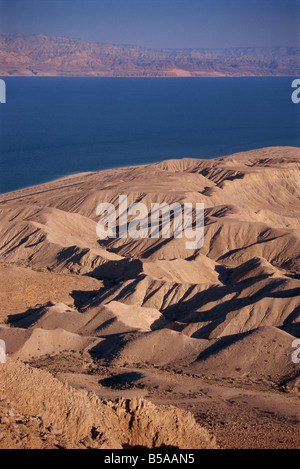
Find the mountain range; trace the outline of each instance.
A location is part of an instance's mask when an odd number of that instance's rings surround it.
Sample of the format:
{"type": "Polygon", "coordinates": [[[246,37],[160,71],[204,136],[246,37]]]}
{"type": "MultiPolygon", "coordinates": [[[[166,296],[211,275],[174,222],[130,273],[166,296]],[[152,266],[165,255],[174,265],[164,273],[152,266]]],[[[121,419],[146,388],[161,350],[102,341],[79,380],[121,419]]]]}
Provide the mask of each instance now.
{"type": "Polygon", "coordinates": [[[227,49],[207,49],[197,48],[189,49],[148,49],[133,45],[117,45],[91,42],[86,40],[63,37],[51,37],[44,35],[0,34],[0,76],[169,76],[206,77],[229,76],[300,76],[299,47],[239,47],[227,49]]]}

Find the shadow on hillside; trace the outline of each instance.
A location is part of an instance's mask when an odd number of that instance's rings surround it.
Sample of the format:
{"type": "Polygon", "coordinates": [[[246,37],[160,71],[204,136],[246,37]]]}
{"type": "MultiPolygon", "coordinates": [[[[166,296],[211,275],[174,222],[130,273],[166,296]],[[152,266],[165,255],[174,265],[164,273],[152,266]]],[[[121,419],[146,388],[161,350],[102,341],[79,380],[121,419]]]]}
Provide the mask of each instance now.
{"type": "Polygon", "coordinates": [[[137,372],[125,372],[127,373],[122,373],[106,378],[102,379],[98,381],[102,386],[107,387],[118,389],[129,389],[133,387],[136,381],[140,380],[143,376],[141,373],[137,372]]]}

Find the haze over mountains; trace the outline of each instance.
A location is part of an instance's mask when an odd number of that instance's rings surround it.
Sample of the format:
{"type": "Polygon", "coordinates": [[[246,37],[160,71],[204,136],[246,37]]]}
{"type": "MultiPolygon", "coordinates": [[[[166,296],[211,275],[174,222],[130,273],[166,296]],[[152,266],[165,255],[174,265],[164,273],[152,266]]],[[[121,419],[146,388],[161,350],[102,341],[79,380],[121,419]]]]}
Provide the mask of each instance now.
{"type": "Polygon", "coordinates": [[[63,37],[50,37],[43,35],[0,34],[0,76],[201,76],[208,77],[227,76],[300,76],[300,47],[241,48],[219,49],[147,49],[136,46],[93,43],[85,40],[63,37]]]}
{"type": "MultiPolygon", "coordinates": [[[[102,398],[124,397],[150,398],[154,403],[172,403],[193,411],[200,422],[213,432],[225,447],[299,447],[299,406],[296,395],[299,391],[299,366],[291,360],[293,340],[299,336],[300,246],[300,149],[291,147],[271,147],[209,160],[193,159],[169,160],[160,163],[81,174],[6,194],[0,196],[1,320],[0,337],[5,340],[10,358],[28,362],[33,366],[46,369],[73,387],[92,391],[102,398]],[[186,250],[185,239],[116,238],[99,241],[96,234],[96,205],[104,201],[118,205],[118,194],[128,194],[129,204],[142,201],[149,209],[152,202],[203,202],[205,206],[205,235],[203,248],[195,251],[186,250]]],[[[13,394],[22,399],[14,388],[13,394]]]]}

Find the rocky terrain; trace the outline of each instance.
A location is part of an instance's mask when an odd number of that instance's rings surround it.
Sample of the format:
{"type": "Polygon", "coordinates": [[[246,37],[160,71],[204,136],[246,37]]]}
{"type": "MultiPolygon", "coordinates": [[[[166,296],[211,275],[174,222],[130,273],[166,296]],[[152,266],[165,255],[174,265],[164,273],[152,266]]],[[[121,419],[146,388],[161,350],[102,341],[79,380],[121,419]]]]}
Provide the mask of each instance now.
{"type": "Polygon", "coordinates": [[[0,34],[0,76],[201,76],[213,77],[218,76],[300,76],[299,47],[258,48],[204,49],[147,49],[136,46],[93,43],[85,40],[63,37],[50,37],[43,35],[0,34]]]}
{"type": "Polygon", "coordinates": [[[214,449],[216,445],[214,438],[210,436],[206,430],[197,425],[192,414],[172,407],[157,407],[151,403],[137,399],[114,402],[100,400],[95,394],[78,391],[54,378],[44,371],[34,370],[27,366],[9,359],[6,365],[0,367],[1,386],[0,391],[0,448],[45,449],[65,448],[70,449],[119,449],[139,447],[154,448],[162,446],[188,448],[192,446],[199,448],[214,449]]]}
{"type": "MultiPolygon", "coordinates": [[[[124,430],[125,434],[110,436],[110,423],[99,432],[109,435],[94,444],[124,445],[198,447],[213,444],[227,448],[299,448],[299,364],[292,362],[293,340],[299,338],[300,284],[300,149],[291,147],[271,147],[209,160],[195,159],[169,160],[153,164],[81,174],[13,192],[0,195],[0,298],[0,338],[6,341],[9,360],[7,365],[0,365],[0,446],[2,424],[4,433],[18,423],[8,421],[10,408],[25,427],[30,420],[37,444],[78,447],[98,424],[95,416],[78,435],[71,434],[64,419],[65,402],[59,403],[53,412],[45,392],[67,382],[65,395],[72,395],[71,409],[90,392],[99,412],[107,412],[107,422],[123,409],[166,405],[192,412],[198,424],[188,415],[180,413],[180,422],[189,421],[190,436],[175,438],[169,416],[170,441],[162,428],[161,438],[143,441],[124,430]],[[127,194],[129,203],[142,202],[150,209],[151,203],[204,203],[205,211],[204,245],[198,250],[186,249],[185,238],[120,238],[100,240],[96,232],[98,203],[106,201],[118,206],[118,194],[127,194]],[[58,416],[53,420],[56,430],[41,443],[40,436],[49,426],[49,414],[58,416]],[[26,399],[15,384],[29,376],[26,399]],[[45,397],[30,401],[31,392],[45,397]],[[201,426],[217,439],[213,442],[201,426]],[[193,431],[202,435],[195,439],[193,431]],[[35,420],[40,414],[42,422],[35,420]]],[[[14,445],[13,430],[10,440],[4,440],[4,445],[14,445]]]]}

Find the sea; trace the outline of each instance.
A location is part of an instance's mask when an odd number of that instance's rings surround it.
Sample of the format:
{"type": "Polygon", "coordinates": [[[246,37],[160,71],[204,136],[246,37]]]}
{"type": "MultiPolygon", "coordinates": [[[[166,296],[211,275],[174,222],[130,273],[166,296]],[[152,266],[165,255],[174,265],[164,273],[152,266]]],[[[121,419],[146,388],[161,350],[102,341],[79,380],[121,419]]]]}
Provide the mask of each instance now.
{"type": "Polygon", "coordinates": [[[3,77],[6,84],[6,104],[0,103],[0,194],[45,182],[74,173],[150,163],[168,159],[188,157],[206,159],[269,146],[300,146],[300,105],[291,101],[293,77],[193,78],[101,78],[85,77],[81,78],[47,77],[3,77]]]}

